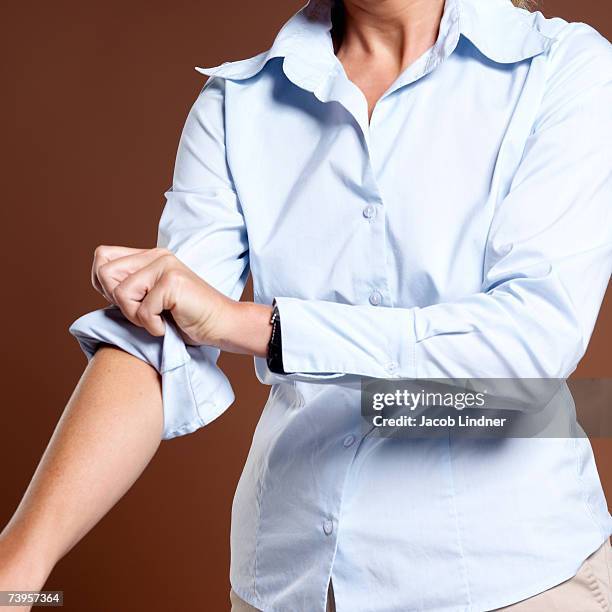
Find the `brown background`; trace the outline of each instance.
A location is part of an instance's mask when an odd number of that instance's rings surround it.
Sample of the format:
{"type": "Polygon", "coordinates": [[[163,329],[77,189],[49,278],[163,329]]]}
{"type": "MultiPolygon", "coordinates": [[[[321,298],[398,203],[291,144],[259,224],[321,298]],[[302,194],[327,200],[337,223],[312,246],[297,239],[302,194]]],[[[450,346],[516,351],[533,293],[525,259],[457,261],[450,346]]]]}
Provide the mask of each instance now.
{"type": "MultiPolygon", "coordinates": [[[[153,246],[165,189],[169,186],[178,138],[188,110],[204,81],[193,69],[253,55],[268,47],[281,24],[302,4],[293,0],[218,2],[131,0],[45,2],[37,0],[3,5],[2,59],[3,87],[2,207],[3,249],[2,352],[3,408],[0,414],[0,528],[16,506],[86,361],[66,327],[82,313],[105,305],[88,284],[92,248],[101,243],[153,246]]],[[[65,590],[66,611],[228,610],[229,518],[232,497],[267,390],[256,382],[250,358],[223,355],[221,362],[232,381],[238,400],[222,418],[195,434],[164,443],[142,478],[110,514],[57,566],[46,587],[65,590]]],[[[608,295],[579,375],[587,377],[612,376],[612,306],[608,295]]],[[[592,24],[610,39],[612,10],[607,0],[546,0],[545,13],[592,24]]],[[[607,496],[612,500],[612,439],[593,440],[607,496]]]]}

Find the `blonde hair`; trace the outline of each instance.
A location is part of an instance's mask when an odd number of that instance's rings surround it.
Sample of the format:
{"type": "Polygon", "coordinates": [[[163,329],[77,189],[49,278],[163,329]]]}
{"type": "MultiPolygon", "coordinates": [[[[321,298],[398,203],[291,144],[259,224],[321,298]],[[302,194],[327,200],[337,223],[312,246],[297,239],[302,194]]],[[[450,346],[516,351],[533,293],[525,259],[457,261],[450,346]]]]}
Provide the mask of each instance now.
{"type": "Polygon", "coordinates": [[[535,10],[537,8],[538,2],[537,0],[511,0],[516,7],[525,9],[531,11],[535,10]]]}

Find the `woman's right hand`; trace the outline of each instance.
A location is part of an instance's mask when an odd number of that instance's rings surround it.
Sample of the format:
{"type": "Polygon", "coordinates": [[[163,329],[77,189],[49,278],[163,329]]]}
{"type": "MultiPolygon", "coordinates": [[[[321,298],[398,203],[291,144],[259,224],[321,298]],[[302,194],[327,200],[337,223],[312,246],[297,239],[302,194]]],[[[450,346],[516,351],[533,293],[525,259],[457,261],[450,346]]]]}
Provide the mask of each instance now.
{"type": "Polygon", "coordinates": [[[93,287],[111,303],[116,305],[130,322],[145,329],[153,336],[164,336],[166,326],[161,312],[170,311],[185,342],[194,345],[206,344],[215,345],[215,333],[221,326],[217,323],[227,318],[222,316],[234,302],[209,285],[186,266],[171,252],[163,248],[140,249],[128,247],[100,245],[95,249],[91,277],[93,287]]]}
{"type": "Polygon", "coordinates": [[[271,330],[270,319],[272,310],[270,306],[236,301],[219,291],[194,272],[173,253],[165,248],[137,249],[126,247],[101,245],[95,250],[91,276],[93,286],[110,302],[116,305],[130,322],[145,329],[153,336],[162,337],[165,332],[164,312],[170,313],[184,341],[193,346],[208,345],[233,352],[261,356],[266,356],[271,330]]]}

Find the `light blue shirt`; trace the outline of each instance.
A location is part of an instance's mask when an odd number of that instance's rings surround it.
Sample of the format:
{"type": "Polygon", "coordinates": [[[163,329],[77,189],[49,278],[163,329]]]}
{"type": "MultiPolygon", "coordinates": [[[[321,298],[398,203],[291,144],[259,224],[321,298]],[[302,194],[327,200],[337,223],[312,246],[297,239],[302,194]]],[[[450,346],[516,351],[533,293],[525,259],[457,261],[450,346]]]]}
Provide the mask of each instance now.
{"type": "MultiPolygon", "coordinates": [[[[279,303],[286,376],[270,373],[263,358],[255,358],[256,375],[271,388],[233,504],[231,582],[239,597],[267,612],[323,612],[328,581],[332,576],[338,610],[355,612],[486,611],[524,599],[568,579],[612,531],[612,526],[588,439],[393,439],[364,434],[357,377],[567,377],[586,351],[612,268],[612,56],[610,44],[591,27],[514,8],[508,0],[447,0],[436,44],[398,76],[376,105],[369,123],[364,95],[347,77],[332,48],[329,3],[312,0],[280,30],[271,49],[252,58],[197,70],[210,76],[189,113],[179,147],[173,183],[160,222],[158,240],[216,288],[239,299],[250,269],[257,303],[279,303]]],[[[186,346],[171,324],[161,339],[129,323],[115,306],[82,315],[69,329],[90,359],[100,341],[116,345],[153,365],[162,375],[165,439],[191,433],[221,415],[235,399],[230,384],[216,364],[218,349],[186,346]]]]}

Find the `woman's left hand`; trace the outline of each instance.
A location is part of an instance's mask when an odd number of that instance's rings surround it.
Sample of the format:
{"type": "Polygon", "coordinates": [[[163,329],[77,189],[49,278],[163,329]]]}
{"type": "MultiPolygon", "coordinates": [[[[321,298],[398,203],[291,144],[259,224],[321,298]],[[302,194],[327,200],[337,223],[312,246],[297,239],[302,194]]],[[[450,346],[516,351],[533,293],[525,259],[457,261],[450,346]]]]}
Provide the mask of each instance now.
{"type": "Polygon", "coordinates": [[[102,245],[95,249],[92,271],[92,284],[108,300],[119,307],[128,320],[145,329],[154,336],[163,336],[165,332],[165,322],[162,317],[163,310],[170,312],[182,335],[185,342],[194,345],[209,345],[236,352],[265,355],[271,328],[269,322],[271,308],[263,305],[238,302],[228,297],[207,283],[184,264],[172,252],[162,248],[143,249],[102,245]],[[245,338],[244,333],[252,337],[245,338]]]}

